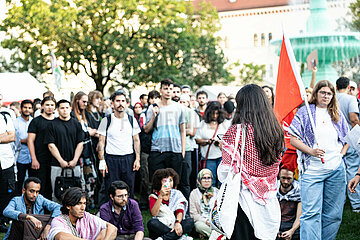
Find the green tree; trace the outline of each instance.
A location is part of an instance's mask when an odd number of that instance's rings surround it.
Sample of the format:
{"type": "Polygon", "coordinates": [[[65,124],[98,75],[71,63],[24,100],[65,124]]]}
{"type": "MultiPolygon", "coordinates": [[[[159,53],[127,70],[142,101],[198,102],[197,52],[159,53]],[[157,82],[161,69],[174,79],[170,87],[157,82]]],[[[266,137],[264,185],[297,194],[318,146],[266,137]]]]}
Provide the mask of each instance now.
{"type": "Polygon", "coordinates": [[[266,71],[266,66],[264,65],[259,65],[252,63],[245,63],[241,65],[239,62],[235,63],[235,66],[240,67],[239,72],[240,77],[242,84],[246,85],[251,83],[256,84],[263,82],[263,79],[265,75],[266,71]]]}
{"type": "Polygon", "coordinates": [[[219,28],[219,18],[216,11],[210,4],[202,2],[196,11],[190,2],[175,0],[75,0],[70,1],[64,0],[51,1],[35,0],[20,0],[20,5],[7,1],[10,7],[7,17],[0,26],[0,30],[7,32],[7,38],[2,42],[2,46],[13,51],[10,63],[2,62],[5,69],[15,71],[28,71],[33,75],[37,77],[45,73],[51,73],[50,53],[52,50],[60,61],[60,65],[66,74],[78,74],[82,70],[94,81],[98,90],[103,91],[105,86],[110,80],[121,86],[131,87],[138,84],[153,82],[158,82],[168,76],[177,82],[198,86],[215,82],[227,82],[233,79],[224,67],[227,62],[222,51],[218,46],[219,39],[213,36],[219,28]]]}

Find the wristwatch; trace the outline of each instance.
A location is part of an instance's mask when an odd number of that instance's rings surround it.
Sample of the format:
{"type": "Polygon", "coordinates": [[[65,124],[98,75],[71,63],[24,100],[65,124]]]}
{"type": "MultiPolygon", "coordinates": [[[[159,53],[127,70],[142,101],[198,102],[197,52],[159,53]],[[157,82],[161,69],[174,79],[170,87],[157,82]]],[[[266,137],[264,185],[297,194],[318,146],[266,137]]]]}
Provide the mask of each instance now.
{"type": "Polygon", "coordinates": [[[356,173],[355,176],[360,176],[360,173],[356,173]]]}

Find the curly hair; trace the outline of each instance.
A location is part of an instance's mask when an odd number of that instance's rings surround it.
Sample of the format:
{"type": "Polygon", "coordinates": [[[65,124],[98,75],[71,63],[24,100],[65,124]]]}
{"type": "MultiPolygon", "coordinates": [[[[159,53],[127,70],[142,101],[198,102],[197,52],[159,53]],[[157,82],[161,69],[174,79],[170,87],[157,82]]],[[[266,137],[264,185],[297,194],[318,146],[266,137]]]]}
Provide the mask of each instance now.
{"type": "Polygon", "coordinates": [[[179,176],[174,169],[170,168],[165,168],[167,169],[160,169],[156,170],[153,176],[152,181],[152,186],[153,190],[158,191],[160,191],[162,186],[162,179],[170,177],[174,178],[173,179],[173,188],[175,189],[179,183],[179,176]]]}
{"type": "Polygon", "coordinates": [[[215,101],[213,101],[208,103],[204,113],[203,120],[204,118],[205,123],[210,123],[212,120],[212,116],[217,110],[219,114],[217,119],[216,120],[220,125],[225,119],[225,112],[220,103],[221,102],[215,101]]]}

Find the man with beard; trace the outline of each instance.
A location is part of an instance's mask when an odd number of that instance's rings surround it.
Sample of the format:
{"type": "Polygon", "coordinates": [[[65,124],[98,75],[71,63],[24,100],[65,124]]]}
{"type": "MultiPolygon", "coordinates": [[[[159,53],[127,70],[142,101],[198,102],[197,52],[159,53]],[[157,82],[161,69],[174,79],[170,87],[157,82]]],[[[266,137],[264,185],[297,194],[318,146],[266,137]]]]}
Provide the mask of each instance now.
{"type": "Polygon", "coordinates": [[[173,93],[172,100],[176,102],[179,102],[181,94],[181,90],[180,85],[175,83],[174,85],[173,83],[173,93]]]}
{"type": "Polygon", "coordinates": [[[103,204],[100,208],[100,218],[114,225],[118,228],[117,236],[116,240],[142,240],[144,236],[144,229],[142,216],[137,202],[129,197],[128,194],[129,187],[125,182],[121,181],[116,181],[111,184],[108,190],[109,195],[110,199],[108,202],[103,204]]]}
{"type": "Polygon", "coordinates": [[[126,96],[121,92],[115,92],[110,97],[113,106],[114,112],[102,120],[98,129],[99,139],[98,150],[100,162],[99,163],[99,169],[105,178],[105,187],[108,188],[113,181],[120,180],[124,181],[129,185],[130,189],[129,191],[130,197],[134,197],[135,171],[139,171],[140,165],[140,141],[139,137],[140,129],[136,119],[125,112],[126,106],[126,96]]]}
{"type": "Polygon", "coordinates": [[[31,167],[31,158],[27,142],[28,142],[28,129],[29,125],[32,120],[31,115],[33,111],[33,104],[31,100],[24,100],[21,102],[20,111],[21,115],[14,120],[14,125],[16,137],[18,144],[19,153],[17,159],[17,181],[15,193],[17,195],[21,195],[21,191],[26,173],[31,167]]]}
{"type": "Polygon", "coordinates": [[[42,100],[41,105],[42,112],[39,116],[34,118],[31,122],[28,129],[28,146],[31,157],[31,168],[29,172],[29,176],[39,178],[41,182],[43,187],[40,189],[40,193],[46,198],[51,199],[52,190],[51,187],[51,181],[50,177],[51,167],[50,163],[51,155],[47,145],[44,142],[45,136],[48,130],[49,125],[54,118],[54,113],[56,101],[53,96],[47,96],[42,100]]]}
{"type": "Polygon", "coordinates": [[[106,240],[115,239],[117,228],[113,225],[104,221],[104,220],[85,211],[87,202],[87,195],[85,191],[77,187],[73,187],[66,190],[63,196],[61,210],[62,214],[52,220],[50,230],[47,236],[47,240],[63,240],[67,239],[76,240],[81,240],[85,239],[90,240],[106,240]]]}
{"type": "Polygon", "coordinates": [[[294,172],[291,171],[285,168],[281,168],[279,174],[280,182],[280,186],[278,189],[277,197],[279,201],[281,210],[281,223],[280,228],[277,239],[282,239],[286,240],[293,239],[300,239],[299,227],[300,227],[301,206],[300,191],[300,187],[298,182],[294,178],[294,172]]]}
{"type": "Polygon", "coordinates": [[[195,110],[195,111],[198,115],[200,119],[200,122],[203,118],[203,117],[208,101],[208,96],[207,92],[203,91],[199,91],[198,93],[197,91],[196,98],[198,103],[198,107],[195,110]]]}
{"type": "Polygon", "coordinates": [[[51,183],[53,192],[52,197],[54,201],[56,200],[55,191],[55,181],[57,176],[60,176],[65,168],[73,169],[74,175],[80,177],[81,172],[79,160],[83,147],[84,133],[80,124],[76,119],[70,116],[71,109],[69,100],[61,99],[56,105],[59,113],[59,117],[54,119],[49,125],[49,127],[45,137],[44,143],[47,144],[52,155],[51,164],[51,183]]]}
{"type": "Polygon", "coordinates": [[[40,193],[41,183],[39,179],[35,177],[30,177],[25,180],[23,189],[22,190],[22,196],[18,196],[13,198],[5,209],[3,215],[13,220],[13,222],[4,238],[5,239],[19,240],[24,239],[45,239],[49,231],[52,218],[56,217],[60,215],[60,204],[53,202],[45,198],[40,193]],[[44,209],[52,213],[51,217],[49,214],[44,215],[44,209]]]}

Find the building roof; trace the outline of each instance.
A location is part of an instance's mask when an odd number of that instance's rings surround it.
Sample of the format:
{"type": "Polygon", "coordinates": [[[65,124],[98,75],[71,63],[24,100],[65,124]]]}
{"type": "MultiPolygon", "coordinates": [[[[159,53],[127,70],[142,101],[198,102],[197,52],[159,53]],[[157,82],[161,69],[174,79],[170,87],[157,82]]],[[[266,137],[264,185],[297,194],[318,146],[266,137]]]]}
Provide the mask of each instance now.
{"type": "MultiPolygon", "coordinates": [[[[292,0],[205,0],[207,2],[211,2],[212,5],[216,8],[218,12],[232,11],[237,10],[249,9],[260,8],[271,7],[289,5],[291,1],[292,0]]],[[[196,8],[199,2],[200,4],[203,0],[193,0],[192,2],[196,8]]]]}

